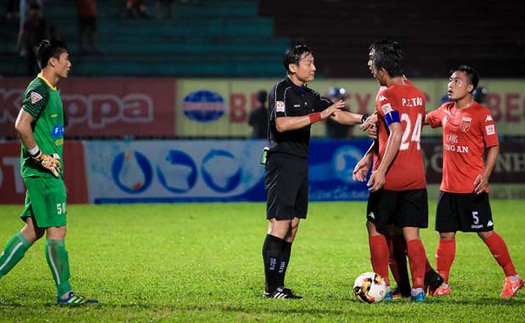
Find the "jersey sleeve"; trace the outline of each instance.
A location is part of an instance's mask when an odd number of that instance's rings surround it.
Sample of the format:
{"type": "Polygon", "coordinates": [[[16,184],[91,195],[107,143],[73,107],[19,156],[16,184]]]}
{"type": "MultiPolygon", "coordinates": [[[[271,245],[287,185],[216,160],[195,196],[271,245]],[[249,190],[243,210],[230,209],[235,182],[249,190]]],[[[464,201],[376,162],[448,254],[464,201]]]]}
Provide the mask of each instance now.
{"type": "Polygon", "coordinates": [[[484,113],[482,115],[484,120],[480,120],[482,125],[482,129],[481,130],[483,135],[483,139],[486,147],[499,146],[499,141],[497,132],[495,122],[489,110],[487,109],[483,109],[484,113]]]}
{"type": "Polygon", "coordinates": [[[36,120],[46,106],[49,98],[49,89],[43,86],[39,86],[41,87],[30,88],[26,91],[25,96],[22,103],[22,108],[27,112],[36,120]]]}
{"type": "Polygon", "coordinates": [[[283,117],[287,115],[286,110],[286,97],[287,87],[280,83],[276,84],[270,93],[269,98],[269,104],[270,116],[271,120],[272,120],[278,117],[283,117]]]}
{"type": "Polygon", "coordinates": [[[432,111],[431,111],[426,114],[425,120],[431,127],[432,128],[442,127],[442,109],[441,107],[437,109],[432,111]]]}
{"type": "Polygon", "coordinates": [[[399,122],[399,117],[395,118],[395,116],[392,121],[391,118],[392,114],[399,116],[399,109],[397,101],[394,96],[393,93],[387,90],[379,91],[377,98],[376,104],[377,108],[377,112],[379,116],[387,121],[388,118],[392,122],[387,122],[388,125],[393,122],[399,122]]]}

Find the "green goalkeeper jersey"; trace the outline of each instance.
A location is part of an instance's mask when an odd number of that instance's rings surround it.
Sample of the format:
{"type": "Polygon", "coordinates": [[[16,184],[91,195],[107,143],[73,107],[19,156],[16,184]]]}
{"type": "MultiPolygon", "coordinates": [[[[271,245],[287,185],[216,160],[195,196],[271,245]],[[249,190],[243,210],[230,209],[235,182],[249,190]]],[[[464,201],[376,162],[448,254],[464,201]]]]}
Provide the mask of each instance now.
{"type": "MultiPolygon", "coordinates": [[[[28,86],[23,96],[22,108],[34,118],[32,126],[35,140],[41,151],[46,154],[51,155],[55,153],[62,159],[63,146],[64,142],[64,118],[62,101],[58,89],[52,86],[39,74],[28,86]]],[[[21,171],[22,177],[54,177],[51,172],[43,168],[34,161],[24,145],[22,145],[21,154],[21,171]]]]}

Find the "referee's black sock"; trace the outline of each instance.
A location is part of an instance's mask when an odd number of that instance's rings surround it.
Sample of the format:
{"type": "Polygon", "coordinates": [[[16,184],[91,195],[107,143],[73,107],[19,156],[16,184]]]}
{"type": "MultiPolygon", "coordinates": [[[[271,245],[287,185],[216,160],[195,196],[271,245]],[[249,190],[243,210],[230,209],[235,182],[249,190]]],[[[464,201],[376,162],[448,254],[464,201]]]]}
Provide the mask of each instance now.
{"type": "Polygon", "coordinates": [[[281,286],[285,286],[285,282],[284,284],[285,279],[286,269],[287,269],[291,254],[291,251],[292,243],[285,241],[283,241],[282,250],[282,254],[278,274],[279,272],[279,285],[281,286]]]}
{"type": "Polygon", "coordinates": [[[281,285],[280,279],[279,268],[282,258],[282,253],[284,240],[274,236],[267,234],[263,245],[262,252],[264,264],[266,284],[266,291],[271,292],[281,285]]]}

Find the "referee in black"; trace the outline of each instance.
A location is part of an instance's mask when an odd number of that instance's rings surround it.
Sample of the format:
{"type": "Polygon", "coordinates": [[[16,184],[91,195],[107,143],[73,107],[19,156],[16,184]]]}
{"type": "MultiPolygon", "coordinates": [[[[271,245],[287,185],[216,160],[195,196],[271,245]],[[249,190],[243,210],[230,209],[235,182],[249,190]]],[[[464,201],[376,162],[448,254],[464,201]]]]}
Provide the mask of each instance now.
{"type": "Polygon", "coordinates": [[[297,232],[300,220],[306,218],[308,205],[308,169],[307,160],[309,153],[310,128],[312,124],[328,118],[347,124],[361,123],[367,116],[343,111],[345,104],[342,100],[334,103],[328,99],[322,97],[318,93],[305,85],[314,79],[316,69],[312,50],[306,45],[296,45],[285,51],[283,62],[288,77],[275,84],[269,94],[269,148],[266,159],[265,189],[267,198],[267,216],[269,227],[262,249],[265,270],[266,286],[263,296],[269,298],[282,298],[299,299],[303,297],[294,294],[291,289],[285,287],[284,280],[291,253],[291,247],[297,232]]]}

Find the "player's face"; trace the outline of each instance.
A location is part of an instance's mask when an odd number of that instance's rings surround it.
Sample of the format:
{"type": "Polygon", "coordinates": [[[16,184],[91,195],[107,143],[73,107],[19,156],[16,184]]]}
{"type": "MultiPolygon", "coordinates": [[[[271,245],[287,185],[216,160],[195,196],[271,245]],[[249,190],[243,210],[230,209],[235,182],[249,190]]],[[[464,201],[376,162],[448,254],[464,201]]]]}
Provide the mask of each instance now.
{"type": "Polygon", "coordinates": [[[461,71],[455,71],[449,79],[447,90],[448,98],[454,101],[460,100],[471,94],[470,92],[473,90],[473,86],[469,82],[467,75],[461,71]]]}
{"type": "Polygon", "coordinates": [[[69,72],[72,65],[69,59],[69,53],[67,52],[63,52],[56,61],[55,70],[57,75],[61,78],[67,78],[69,72]]]}
{"type": "Polygon", "coordinates": [[[378,81],[381,86],[385,85],[385,83],[383,79],[384,73],[384,72],[377,68],[374,63],[375,50],[373,49],[369,51],[368,67],[373,77],[378,81]]]}
{"type": "Polygon", "coordinates": [[[292,70],[297,81],[303,84],[314,80],[316,68],[314,64],[314,56],[310,53],[305,53],[301,58],[297,64],[291,64],[292,70]]]}
{"type": "Polygon", "coordinates": [[[368,63],[367,64],[369,69],[372,74],[373,75],[374,75],[374,71],[373,59],[375,54],[375,50],[373,49],[371,49],[369,53],[368,63]]]}

